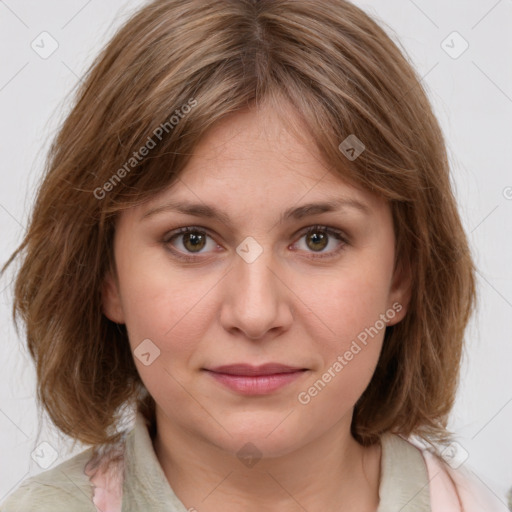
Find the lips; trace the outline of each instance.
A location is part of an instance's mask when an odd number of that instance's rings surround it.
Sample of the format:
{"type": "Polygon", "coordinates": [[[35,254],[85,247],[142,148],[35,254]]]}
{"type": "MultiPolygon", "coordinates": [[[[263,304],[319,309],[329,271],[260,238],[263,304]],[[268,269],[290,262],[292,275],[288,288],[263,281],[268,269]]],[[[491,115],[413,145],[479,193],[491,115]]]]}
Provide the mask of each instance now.
{"type": "Polygon", "coordinates": [[[244,376],[262,376],[289,373],[306,370],[307,368],[295,367],[278,363],[269,363],[257,366],[255,366],[243,363],[239,363],[235,364],[218,366],[207,370],[217,373],[229,375],[244,376]]]}
{"type": "Polygon", "coordinates": [[[258,366],[240,363],[236,364],[219,366],[210,369],[206,369],[207,375],[211,376],[214,380],[232,391],[242,395],[264,395],[273,393],[298,380],[308,373],[308,369],[299,367],[295,367],[278,363],[270,363],[258,366]]]}

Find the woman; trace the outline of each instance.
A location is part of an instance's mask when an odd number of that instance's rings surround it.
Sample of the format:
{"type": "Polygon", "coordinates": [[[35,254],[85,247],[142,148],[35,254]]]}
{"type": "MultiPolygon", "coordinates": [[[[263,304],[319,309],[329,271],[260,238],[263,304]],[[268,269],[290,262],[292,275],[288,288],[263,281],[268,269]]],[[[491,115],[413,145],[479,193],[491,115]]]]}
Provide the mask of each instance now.
{"type": "Polygon", "coordinates": [[[4,503],[0,510],[206,510],[408,511],[499,510],[498,505],[460,468],[455,470],[439,456],[456,446],[446,427],[456,390],[464,331],[475,303],[474,267],[452,193],[443,136],[416,73],[388,36],[364,12],[348,2],[223,0],[208,5],[198,0],[157,0],[147,5],[122,27],[92,66],[54,144],[25,239],[6,265],[23,252],[24,260],[16,280],[14,309],[26,322],[28,346],[37,366],[39,399],[59,430],[92,448],[24,482],[4,503]],[[121,420],[134,411],[135,424],[123,429],[121,420]],[[413,436],[431,446],[429,450],[414,445],[413,436]]]}

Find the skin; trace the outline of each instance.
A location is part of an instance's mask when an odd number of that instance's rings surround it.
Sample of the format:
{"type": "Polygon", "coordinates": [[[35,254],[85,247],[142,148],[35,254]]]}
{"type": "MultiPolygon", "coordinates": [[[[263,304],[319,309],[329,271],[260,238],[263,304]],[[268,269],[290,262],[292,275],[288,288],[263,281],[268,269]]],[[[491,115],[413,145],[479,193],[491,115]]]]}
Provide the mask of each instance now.
{"type": "Polygon", "coordinates": [[[333,511],[375,512],[378,505],[381,454],[380,445],[364,448],[351,436],[350,428],[354,405],[369,383],[379,358],[385,329],[381,330],[306,406],[298,401],[298,393],[307,391],[350,346],[356,336],[398,302],[403,309],[386,323],[391,326],[403,319],[407,310],[410,279],[406,272],[394,273],[394,229],[389,203],[369,191],[358,189],[328,170],[310,139],[298,140],[271,110],[263,106],[258,110],[238,112],[221,122],[203,138],[177,182],[144,204],[124,211],[118,219],[114,241],[116,276],[107,275],[103,291],[104,313],[110,320],[126,324],[132,351],[146,338],[159,348],[160,354],[148,367],[135,357],[140,376],[156,402],[157,434],[154,443],[155,453],[172,488],[186,507],[202,511],[333,511]],[[215,381],[203,368],[239,362],[254,364],[277,362],[308,369],[299,379],[268,395],[243,396],[215,381]],[[281,213],[289,207],[345,196],[366,203],[369,214],[348,208],[278,223],[281,213]],[[167,210],[140,220],[147,210],[178,199],[215,205],[228,215],[232,226],[217,220],[167,210]],[[320,243],[305,234],[315,224],[342,231],[348,243],[341,242],[331,235],[320,243]],[[208,235],[196,248],[182,234],[169,242],[177,227],[198,226],[208,235]],[[238,255],[237,247],[250,235],[263,251],[251,264],[238,255]],[[236,454],[248,441],[258,448],[262,458],[250,468],[236,454]],[[173,255],[170,249],[196,259],[188,263],[173,255]],[[315,259],[319,253],[330,257],[315,259]]]}

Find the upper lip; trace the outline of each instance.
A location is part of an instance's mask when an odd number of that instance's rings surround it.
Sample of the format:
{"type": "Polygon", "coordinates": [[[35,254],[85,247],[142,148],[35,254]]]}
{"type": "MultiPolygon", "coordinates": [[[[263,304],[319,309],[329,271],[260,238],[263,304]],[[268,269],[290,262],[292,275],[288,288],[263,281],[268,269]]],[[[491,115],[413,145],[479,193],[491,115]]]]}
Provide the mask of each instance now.
{"type": "Polygon", "coordinates": [[[211,368],[205,368],[209,371],[226,374],[247,376],[264,375],[269,375],[283,373],[289,373],[306,369],[305,368],[288,366],[278,363],[269,363],[257,366],[243,363],[236,363],[238,364],[224,365],[211,368]]]}

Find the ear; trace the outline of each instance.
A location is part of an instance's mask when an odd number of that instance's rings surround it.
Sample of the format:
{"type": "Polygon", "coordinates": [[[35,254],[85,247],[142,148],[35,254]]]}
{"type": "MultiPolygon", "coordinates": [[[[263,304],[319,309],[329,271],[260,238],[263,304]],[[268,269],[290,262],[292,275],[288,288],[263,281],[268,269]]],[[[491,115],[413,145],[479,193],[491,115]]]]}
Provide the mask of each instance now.
{"type": "Polygon", "coordinates": [[[411,296],[412,286],[412,272],[409,262],[401,258],[396,267],[394,272],[388,300],[388,308],[392,309],[396,313],[394,317],[388,320],[387,325],[390,326],[399,323],[405,316],[407,312],[411,296]]]}
{"type": "Polygon", "coordinates": [[[122,307],[117,279],[113,277],[110,271],[107,271],[104,278],[102,286],[102,309],[105,316],[113,322],[123,324],[124,322],[124,315],[122,307]]]}

